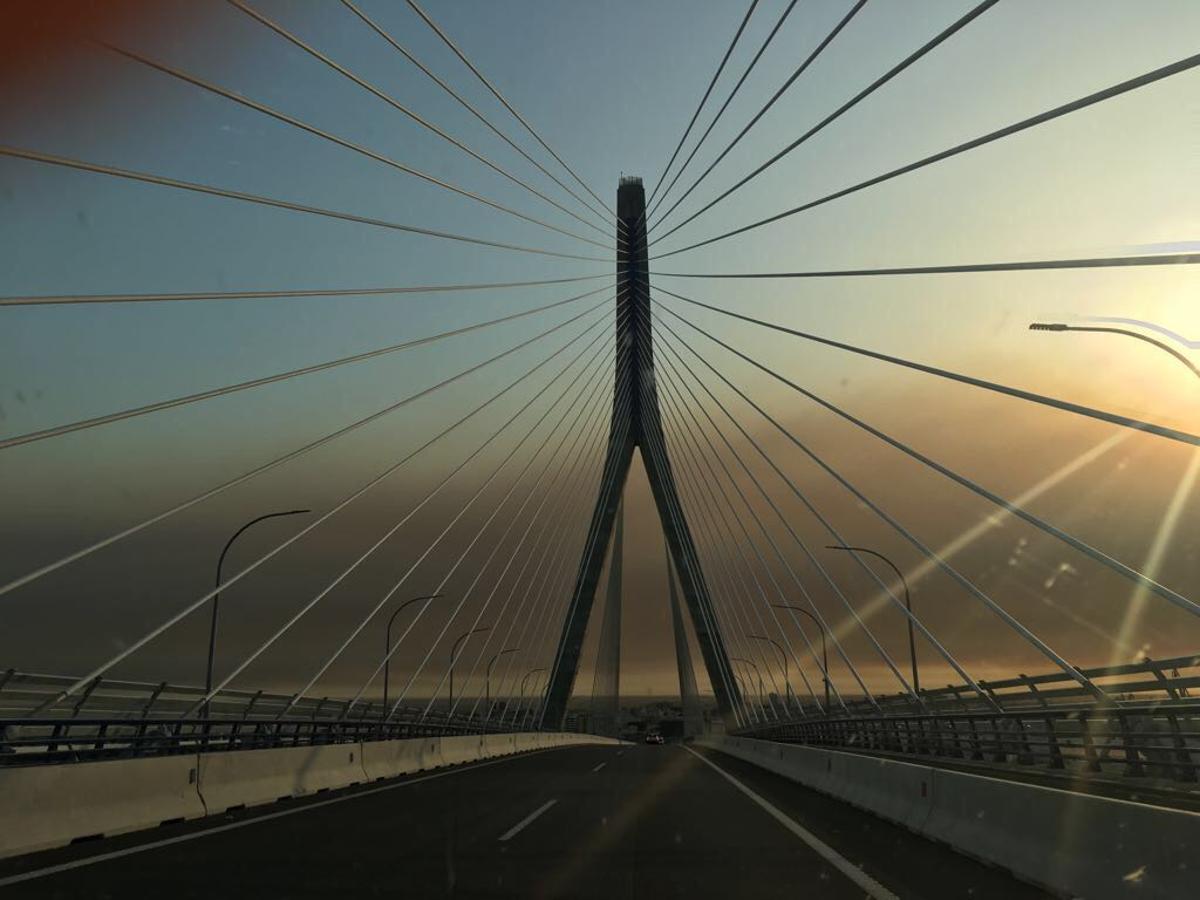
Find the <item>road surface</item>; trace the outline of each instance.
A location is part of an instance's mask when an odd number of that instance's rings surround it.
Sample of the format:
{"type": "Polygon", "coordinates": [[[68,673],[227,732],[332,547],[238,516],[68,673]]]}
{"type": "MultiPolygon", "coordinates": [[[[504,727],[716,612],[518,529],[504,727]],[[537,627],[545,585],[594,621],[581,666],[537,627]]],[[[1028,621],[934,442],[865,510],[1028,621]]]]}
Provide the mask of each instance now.
{"type": "Polygon", "coordinates": [[[0,897],[73,898],[387,897],[640,898],[960,898],[1010,900],[1048,896],[1010,876],[810,790],[721,754],[675,746],[635,746],[551,750],[429,773],[154,829],[0,862],[0,897]]]}

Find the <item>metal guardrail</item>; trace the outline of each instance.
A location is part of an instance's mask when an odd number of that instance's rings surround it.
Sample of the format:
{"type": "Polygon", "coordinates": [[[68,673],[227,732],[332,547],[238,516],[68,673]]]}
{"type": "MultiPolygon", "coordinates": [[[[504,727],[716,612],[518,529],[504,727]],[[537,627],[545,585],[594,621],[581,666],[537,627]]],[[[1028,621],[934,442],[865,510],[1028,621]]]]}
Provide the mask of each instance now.
{"type": "Polygon", "coordinates": [[[378,698],[351,704],[348,699],[305,697],[260,691],[223,690],[213,697],[204,716],[193,711],[206,692],[198,686],[96,678],[77,694],[59,703],[52,702],[77,679],[71,677],[20,672],[10,669],[0,672],[0,767],[165,755],[423,737],[512,732],[516,725],[491,725],[463,716],[448,717],[444,710],[402,707],[384,722],[384,703],[378,698]]]}
{"type": "MultiPolygon", "coordinates": [[[[1153,776],[1180,782],[1196,782],[1200,756],[1200,697],[1200,654],[1080,670],[1109,696],[1101,703],[1063,671],[980,683],[992,702],[986,701],[964,684],[921,690],[921,705],[906,695],[876,696],[874,705],[865,699],[849,700],[842,714],[765,723],[735,732],[744,736],[901,755],[1017,765],[1052,770],[1073,769],[1084,775],[1115,772],[1123,777],[1153,776]]],[[[449,721],[443,712],[400,708],[385,724],[381,700],[365,700],[351,708],[348,700],[233,690],[222,691],[212,698],[206,718],[187,714],[205,694],[200,686],[99,679],[62,703],[50,704],[75,678],[0,670],[0,766],[194,752],[459,734],[502,733],[513,727],[489,727],[461,716],[449,721]]]]}
{"type": "Polygon", "coordinates": [[[1197,782],[1200,759],[1200,654],[1079,670],[1107,695],[1099,700],[1063,671],[980,683],[987,700],[965,684],[921,691],[921,704],[905,694],[847,701],[846,710],[823,717],[803,716],[758,724],[733,732],[741,736],[890,755],[907,756],[1063,772],[1081,777],[1156,778],[1178,783],[1197,782]]]}
{"type": "MultiPolygon", "coordinates": [[[[134,717],[183,718],[205,695],[202,686],[97,678],[76,694],[60,702],[51,704],[59,694],[77,681],[76,677],[24,672],[9,669],[0,671],[0,720],[37,717],[134,717]]],[[[209,704],[209,715],[214,718],[274,718],[282,715],[286,719],[343,718],[349,701],[337,698],[301,696],[279,693],[226,689],[216,693],[209,704]]],[[[369,719],[373,709],[376,717],[382,712],[381,700],[363,700],[353,709],[358,718],[369,719]]]]}
{"type": "Polygon", "coordinates": [[[4,739],[0,746],[0,767],[134,758],[156,756],[429,737],[511,732],[512,727],[489,725],[462,717],[451,719],[436,713],[423,716],[416,709],[391,720],[357,718],[340,720],[318,719],[230,719],[28,718],[3,720],[4,739]]]}
{"type": "Polygon", "coordinates": [[[1053,771],[1069,770],[1079,776],[1153,777],[1178,782],[1196,782],[1200,761],[1200,700],[1083,708],[1046,708],[1024,711],[947,713],[798,720],[758,726],[736,732],[738,736],[876,753],[994,764],[1007,764],[1053,771]]]}
{"type": "MultiPolygon", "coordinates": [[[[1194,694],[1200,694],[1200,653],[1160,660],[1145,659],[1136,663],[1078,669],[1115,702],[1143,701],[1148,702],[1185,700],[1194,694]]],[[[1056,672],[1034,675],[1021,674],[1010,679],[977,682],[992,701],[1003,710],[1041,709],[1067,704],[1093,706],[1096,698],[1066,672],[1056,672]]],[[[930,711],[943,712],[983,710],[994,708],[968,685],[960,684],[921,690],[922,707],[915,704],[911,696],[900,694],[877,696],[878,709],[864,698],[846,702],[850,716],[901,715],[930,711]]]]}

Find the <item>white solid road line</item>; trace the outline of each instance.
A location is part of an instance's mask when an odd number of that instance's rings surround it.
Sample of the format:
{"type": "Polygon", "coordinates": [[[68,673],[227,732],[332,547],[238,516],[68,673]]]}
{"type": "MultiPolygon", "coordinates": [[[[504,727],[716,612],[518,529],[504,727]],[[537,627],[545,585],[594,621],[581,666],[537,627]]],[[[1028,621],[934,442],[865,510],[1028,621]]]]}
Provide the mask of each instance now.
{"type": "Polygon", "coordinates": [[[606,764],[606,762],[601,762],[593,768],[590,772],[593,774],[601,770],[606,764]]]}
{"type": "Polygon", "coordinates": [[[290,808],[283,810],[177,836],[95,855],[6,877],[0,879],[0,887],[7,886],[87,866],[248,826],[367,796],[511,761],[547,752],[553,747],[486,761],[475,764],[468,764],[396,783],[388,784],[290,808]]]}
{"type": "Polygon", "coordinates": [[[523,819],[498,838],[501,841],[506,841],[512,838],[558,802],[556,798],[548,801],[523,819]]]}
{"type": "Polygon", "coordinates": [[[863,890],[874,900],[899,900],[898,896],[880,884],[852,863],[753,790],[704,756],[685,746],[687,751],[719,774],[786,828],[798,837],[819,855],[863,890]]]}

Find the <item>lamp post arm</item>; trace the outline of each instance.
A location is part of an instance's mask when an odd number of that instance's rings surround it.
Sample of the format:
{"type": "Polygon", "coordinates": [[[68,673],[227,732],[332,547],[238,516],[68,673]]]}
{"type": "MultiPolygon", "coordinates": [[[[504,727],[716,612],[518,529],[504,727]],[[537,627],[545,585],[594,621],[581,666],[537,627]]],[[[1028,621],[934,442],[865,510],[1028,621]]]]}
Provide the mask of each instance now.
{"type": "Polygon", "coordinates": [[[1200,369],[1183,354],[1165,343],[1138,332],[1120,328],[1096,326],[1079,326],[1060,323],[1031,323],[1028,329],[1036,331],[1067,331],[1101,333],[1107,333],[1130,337],[1147,343],[1169,354],[1189,369],[1195,376],[1200,377],[1200,369]]]}
{"type": "Polygon", "coordinates": [[[908,613],[907,624],[908,639],[913,680],[913,692],[919,696],[920,692],[919,671],[917,661],[911,598],[908,582],[899,567],[888,557],[883,554],[869,548],[844,545],[829,545],[826,549],[842,550],[854,553],[864,553],[882,561],[892,570],[903,587],[905,599],[905,607],[908,613]]]}
{"type": "MultiPolygon", "coordinates": [[[[223,563],[229,551],[238,538],[251,527],[265,520],[282,517],[308,513],[311,509],[294,509],[263,514],[243,524],[227,541],[218,558],[214,586],[216,590],[212,599],[212,610],[206,671],[205,688],[206,697],[211,693],[213,677],[216,637],[217,633],[220,595],[219,589],[222,584],[223,563]]],[[[203,716],[207,718],[209,705],[207,699],[203,706],[203,716]]]]}

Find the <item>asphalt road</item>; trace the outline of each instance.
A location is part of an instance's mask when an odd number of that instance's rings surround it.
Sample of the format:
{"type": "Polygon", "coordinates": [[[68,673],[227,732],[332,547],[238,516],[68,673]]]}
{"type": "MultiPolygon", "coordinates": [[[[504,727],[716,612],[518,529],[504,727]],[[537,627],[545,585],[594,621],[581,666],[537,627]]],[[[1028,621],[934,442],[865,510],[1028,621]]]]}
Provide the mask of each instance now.
{"type": "Polygon", "coordinates": [[[726,756],[674,746],[626,746],[553,750],[441,771],[74,846],[0,862],[0,897],[73,898],[203,897],[584,898],[960,898],[1008,900],[1048,896],[1006,874],[796,784],[726,756]]]}

